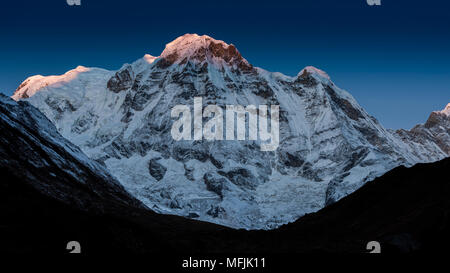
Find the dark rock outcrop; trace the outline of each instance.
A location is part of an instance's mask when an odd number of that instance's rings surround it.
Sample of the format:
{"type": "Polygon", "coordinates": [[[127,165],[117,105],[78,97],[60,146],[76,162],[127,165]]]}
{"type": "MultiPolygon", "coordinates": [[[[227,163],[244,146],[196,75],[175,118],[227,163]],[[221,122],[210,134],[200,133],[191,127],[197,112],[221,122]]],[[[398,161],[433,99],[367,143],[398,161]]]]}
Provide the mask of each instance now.
{"type": "Polygon", "coordinates": [[[167,168],[158,162],[158,159],[151,159],[149,162],[149,171],[152,177],[153,177],[158,181],[160,181],[164,176],[167,170],[167,168]]]}
{"type": "Polygon", "coordinates": [[[107,83],[107,88],[112,91],[116,93],[127,89],[132,87],[134,82],[134,76],[133,71],[130,65],[129,65],[124,68],[118,71],[107,83]]]}
{"type": "Polygon", "coordinates": [[[215,193],[221,197],[222,198],[223,198],[223,194],[222,192],[226,183],[227,183],[226,179],[216,174],[212,173],[206,173],[204,176],[204,183],[205,183],[208,190],[215,193]]]}

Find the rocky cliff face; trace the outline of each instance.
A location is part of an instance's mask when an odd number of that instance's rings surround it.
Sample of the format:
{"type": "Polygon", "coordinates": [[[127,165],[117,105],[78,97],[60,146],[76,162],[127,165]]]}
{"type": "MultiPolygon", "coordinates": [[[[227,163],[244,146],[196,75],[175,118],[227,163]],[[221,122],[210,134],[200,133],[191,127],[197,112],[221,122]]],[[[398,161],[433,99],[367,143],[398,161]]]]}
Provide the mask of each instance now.
{"type": "Polygon", "coordinates": [[[306,213],[313,212],[349,194],[370,180],[401,164],[409,165],[416,162],[437,160],[445,156],[446,140],[432,152],[427,152],[431,146],[424,146],[422,152],[411,152],[414,148],[409,140],[403,141],[380,125],[377,120],[364,111],[350,94],[336,86],[325,72],[312,67],[305,68],[295,78],[254,67],[245,60],[234,46],[207,36],[187,34],[170,43],[159,57],[147,55],[131,64],[127,64],[117,71],[79,67],[61,76],[30,78],[19,87],[12,98],[19,100],[26,100],[41,110],[56,126],[61,134],[79,146],[86,154],[104,164],[126,189],[149,207],[160,213],[175,214],[231,226],[251,229],[262,228],[273,228],[296,219],[306,213]],[[203,97],[203,105],[280,105],[280,145],[275,152],[260,151],[260,141],[174,141],[170,133],[173,121],[169,112],[176,104],[192,105],[194,97],[203,97]]]}

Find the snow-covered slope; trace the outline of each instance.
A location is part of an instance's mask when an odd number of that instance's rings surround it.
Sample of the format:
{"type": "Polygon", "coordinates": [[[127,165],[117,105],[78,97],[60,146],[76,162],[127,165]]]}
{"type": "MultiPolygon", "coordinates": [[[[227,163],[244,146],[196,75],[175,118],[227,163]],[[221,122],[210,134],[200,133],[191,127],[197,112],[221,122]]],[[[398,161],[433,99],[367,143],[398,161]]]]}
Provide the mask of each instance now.
{"type": "Polygon", "coordinates": [[[352,192],[368,181],[399,165],[440,159],[443,154],[410,153],[411,147],[383,128],[377,120],[364,111],[350,94],[336,86],[325,72],[313,67],[304,68],[295,78],[254,67],[245,60],[234,46],[207,36],[187,34],[170,43],[159,57],[148,55],[113,72],[95,68],[78,68],[61,76],[27,78],[12,97],[17,100],[26,100],[41,110],[56,126],[62,135],[81,147],[90,157],[105,163],[108,168],[131,193],[155,211],[186,216],[231,226],[251,229],[262,228],[273,228],[321,208],[352,192]],[[192,105],[194,97],[203,97],[203,104],[231,105],[280,105],[280,145],[275,152],[262,152],[257,141],[174,141],[170,133],[173,120],[170,115],[171,109],[177,104],[192,105]]]}
{"type": "MultiPolygon", "coordinates": [[[[60,135],[54,125],[37,109],[26,102],[17,102],[5,96],[0,93],[0,167],[3,174],[8,173],[10,178],[15,176],[15,181],[22,181],[44,195],[57,200],[73,208],[96,213],[112,210],[114,205],[142,208],[146,207],[127,192],[124,188],[107,170],[104,166],[88,157],[76,146],[60,135]]],[[[13,183],[6,177],[2,177],[4,184],[13,183]]]]}

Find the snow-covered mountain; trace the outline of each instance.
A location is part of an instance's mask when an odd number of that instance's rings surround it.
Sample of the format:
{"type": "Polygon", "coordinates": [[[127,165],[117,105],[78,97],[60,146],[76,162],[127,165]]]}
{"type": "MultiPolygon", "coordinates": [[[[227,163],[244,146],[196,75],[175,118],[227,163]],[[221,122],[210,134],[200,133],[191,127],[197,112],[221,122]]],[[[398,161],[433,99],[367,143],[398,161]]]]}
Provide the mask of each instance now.
{"type": "MultiPolygon", "coordinates": [[[[123,206],[133,208],[145,208],[145,206],[126,191],[122,185],[110,174],[106,168],[83,153],[80,148],[76,146],[60,135],[54,125],[37,109],[26,102],[17,102],[5,96],[0,93],[0,168],[2,172],[2,186],[6,190],[11,190],[15,187],[24,187],[21,182],[45,196],[56,200],[72,208],[92,213],[103,213],[113,211],[115,206],[123,206]]],[[[31,201],[25,198],[23,203],[31,201]]],[[[20,198],[13,201],[20,203],[20,198]]]]}
{"type": "Polygon", "coordinates": [[[207,36],[187,34],[169,43],[159,57],[147,55],[131,64],[126,64],[117,71],[79,67],[60,76],[32,76],[22,83],[12,97],[16,100],[26,100],[41,110],[56,126],[61,134],[80,147],[87,155],[105,164],[130,193],[157,212],[180,215],[230,226],[250,229],[271,228],[293,221],[306,213],[314,212],[356,190],[366,182],[401,164],[410,165],[417,162],[438,160],[449,155],[448,144],[448,120],[436,114],[447,122],[438,126],[424,125],[426,145],[411,132],[392,132],[383,128],[375,118],[366,113],[350,94],[336,86],[325,72],[313,67],[306,67],[295,78],[257,68],[244,59],[235,47],[207,36]],[[193,97],[202,97],[204,106],[208,104],[224,105],[280,105],[280,145],[275,152],[261,151],[259,141],[174,141],[170,133],[173,121],[169,112],[176,104],[193,105],[193,97]]]}

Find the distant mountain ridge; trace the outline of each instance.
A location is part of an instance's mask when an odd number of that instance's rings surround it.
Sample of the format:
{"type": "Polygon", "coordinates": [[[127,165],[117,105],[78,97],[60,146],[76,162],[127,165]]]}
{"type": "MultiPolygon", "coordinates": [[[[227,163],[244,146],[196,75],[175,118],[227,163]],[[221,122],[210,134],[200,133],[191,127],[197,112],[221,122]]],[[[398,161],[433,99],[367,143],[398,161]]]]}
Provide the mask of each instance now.
{"type": "Polygon", "coordinates": [[[56,126],[61,134],[77,145],[90,157],[105,164],[111,172],[130,193],[152,209],[160,213],[175,214],[234,227],[253,229],[270,229],[295,220],[306,213],[314,212],[354,191],[367,182],[397,166],[438,160],[449,156],[448,144],[449,130],[448,119],[438,113],[423,129],[394,132],[386,129],[363,109],[349,93],[337,87],[325,72],[313,67],[306,67],[295,77],[269,72],[251,65],[234,46],[204,35],[186,34],[169,43],[159,58],[148,55],[115,71],[92,68],[79,67],[61,76],[43,77],[31,77],[18,87],[13,96],[14,100],[26,100],[43,112],[56,126]],[[204,104],[228,105],[273,104],[280,105],[280,147],[274,152],[260,152],[258,141],[235,141],[219,142],[197,141],[174,141],[170,134],[171,123],[170,110],[177,104],[191,105],[195,96],[203,97],[204,104]]]}
{"type": "Polygon", "coordinates": [[[410,130],[398,130],[393,133],[403,141],[408,144],[411,148],[412,153],[429,152],[436,153],[429,156],[432,158],[439,158],[442,156],[446,156],[450,155],[450,102],[443,111],[433,111],[425,123],[417,125],[410,130]]]}

